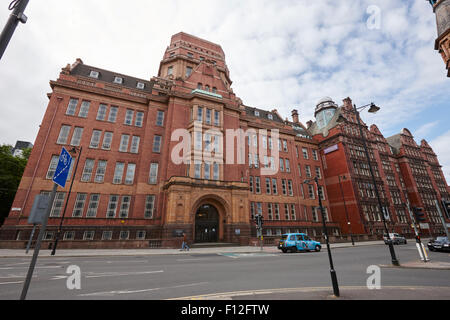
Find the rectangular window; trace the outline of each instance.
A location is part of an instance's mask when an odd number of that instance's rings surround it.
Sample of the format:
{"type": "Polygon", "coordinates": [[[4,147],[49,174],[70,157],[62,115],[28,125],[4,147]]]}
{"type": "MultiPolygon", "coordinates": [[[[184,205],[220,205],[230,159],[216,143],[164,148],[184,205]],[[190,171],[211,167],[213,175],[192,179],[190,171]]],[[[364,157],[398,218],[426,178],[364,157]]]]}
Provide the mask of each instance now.
{"type": "Polygon", "coordinates": [[[189,77],[192,73],[192,69],[193,71],[192,67],[188,67],[190,66],[186,67],[186,77],[189,77]]]}
{"type": "Polygon", "coordinates": [[[210,180],[211,174],[210,176],[211,166],[209,162],[205,162],[204,165],[204,179],[209,180],[210,180]]]}
{"type": "Polygon", "coordinates": [[[260,177],[255,177],[255,190],[257,194],[261,193],[260,181],[260,177]]]}
{"type": "Polygon", "coordinates": [[[121,231],[119,235],[119,240],[128,240],[129,238],[129,231],[121,231]]]}
{"type": "Polygon", "coordinates": [[[287,141],[285,140],[283,140],[283,148],[284,152],[288,152],[288,148],[287,141]]]}
{"type": "Polygon", "coordinates": [[[280,158],[280,171],[283,172],[284,172],[284,159],[282,158],[280,158]]]}
{"type": "Polygon", "coordinates": [[[93,130],[93,131],[90,143],[90,148],[97,148],[99,147],[102,131],[98,130],[93,130]]]}
{"type": "Polygon", "coordinates": [[[143,126],[144,112],[137,111],[136,113],[135,126],[140,127],[142,127],[143,126]]]}
{"type": "Polygon", "coordinates": [[[144,217],[147,219],[153,219],[155,206],[155,195],[147,195],[146,197],[145,208],[144,217]]]}
{"type": "Polygon", "coordinates": [[[100,194],[91,194],[89,203],[86,215],[88,218],[96,217],[100,198],[100,194]]]}
{"type": "Polygon", "coordinates": [[[302,151],[304,159],[309,159],[308,149],[306,148],[302,148],[302,151]]]}
{"type": "Polygon", "coordinates": [[[270,178],[267,178],[265,179],[266,183],[266,192],[267,194],[271,194],[271,183],[270,178]]]}
{"type": "Polygon", "coordinates": [[[290,215],[289,204],[284,204],[285,214],[285,220],[290,220],[290,215]]]}
{"type": "Polygon", "coordinates": [[[119,216],[121,219],[128,218],[129,211],[131,199],[131,196],[127,195],[123,196],[122,197],[121,205],[120,209],[119,216]]]}
{"type": "Polygon", "coordinates": [[[138,136],[133,136],[132,139],[131,145],[130,152],[133,153],[137,154],[139,151],[140,137],[138,136]]]}
{"type": "Polygon", "coordinates": [[[255,216],[255,203],[253,202],[251,202],[250,212],[251,214],[251,219],[253,220],[255,216]]]}
{"type": "Polygon", "coordinates": [[[83,101],[81,105],[81,107],[78,116],[83,118],[87,118],[89,112],[90,106],[90,102],[88,101],[83,101]]]}
{"type": "Polygon", "coordinates": [[[278,179],[274,178],[272,180],[272,190],[274,195],[277,195],[277,180],[278,179]]]}
{"type": "Polygon", "coordinates": [[[136,239],[139,240],[145,240],[146,235],[146,231],[140,231],[142,230],[136,232],[136,239]]]}
{"type": "Polygon", "coordinates": [[[322,178],[321,171],[320,167],[316,167],[315,169],[316,175],[320,180],[322,178]]]}
{"type": "Polygon", "coordinates": [[[67,144],[67,142],[69,134],[71,127],[72,126],[64,125],[63,125],[60,130],[60,132],[57,140],[57,144],[67,144]]]}
{"type": "Polygon", "coordinates": [[[308,166],[305,166],[306,175],[309,179],[311,176],[311,169],[309,165],[307,165],[308,166]]]}
{"type": "Polygon", "coordinates": [[[203,109],[202,107],[198,107],[197,112],[198,110],[197,117],[197,121],[199,122],[203,122],[203,109]]]}
{"type": "Polygon", "coordinates": [[[158,170],[159,163],[151,163],[150,168],[149,180],[149,184],[157,184],[158,170]]]}
{"type": "Polygon", "coordinates": [[[315,199],[315,193],[314,186],[312,185],[308,185],[309,200],[310,199],[315,199]]]}
{"type": "Polygon", "coordinates": [[[206,124],[210,125],[211,123],[211,109],[206,109],[206,124]]]}
{"type": "Polygon", "coordinates": [[[269,220],[273,220],[273,208],[272,203],[268,203],[267,206],[268,204],[268,218],[269,220]]]}
{"type": "Polygon", "coordinates": [[[86,159],[84,168],[81,179],[82,182],[90,182],[93,170],[95,164],[95,160],[93,159],[86,159]]]}
{"type": "Polygon", "coordinates": [[[72,217],[82,217],[84,209],[85,203],[87,196],[87,194],[83,193],[78,193],[76,197],[76,199],[72,215],[72,217]]]}
{"type": "Polygon", "coordinates": [[[120,152],[127,152],[128,150],[129,138],[131,137],[128,135],[122,135],[119,149],[120,152]]]}
{"type": "Polygon", "coordinates": [[[288,188],[289,196],[293,196],[293,185],[292,180],[288,180],[288,188]]]}
{"type": "Polygon", "coordinates": [[[46,179],[53,179],[55,173],[59,160],[59,156],[57,156],[53,155],[47,172],[46,179]]]}
{"type": "Polygon", "coordinates": [[[318,154],[317,150],[312,150],[313,158],[313,159],[317,161],[318,159],[318,154]]]}
{"type": "Polygon", "coordinates": [[[160,153],[162,137],[157,135],[154,136],[153,147],[153,152],[156,153],[160,153]]]}
{"type": "Polygon", "coordinates": [[[282,193],[283,195],[287,195],[287,189],[286,180],[284,179],[282,179],[282,193]]]}
{"type": "Polygon", "coordinates": [[[249,184],[250,192],[252,193],[254,192],[253,183],[253,176],[250,176],[249,179],[249,184]]]}
{"type": "Polygon", "coordinates": [[[301,178],[302,174],[301,165],[299,164],[298,165],[298,169],[299,175],[301,178]]]}
{"type": "Polygon", "coordinates": [[[74,131],[70,145],[75,146],[79,146],[81,141],[83,130],[83,128],[79,127],[75,127],[74,131]]]}
{"type": "Polygon", "coordinates": [[[115,218],[117,209],[119,196],[117,195],[110,195],[110,197],[108,205],[106,217],[109,218],[115,218]]]}
{"type": "Polygon", "coordinates": [[[106,119],[107,107],[108,106],[104,104],[100,104],[99,106],[97,115],[96,120],[103,121],[106,119]]]}
{"type": "Polygon", "coordinates": [[[102,183],[104,182],[105,172],[106,174],[107,161],[105,160],[99,160],[98,163],[96,172],[95,177],[95,179],[94,179],[96,183],[102,183]]]}
{"type": "Polygon", "coordinates": [[[213,166],[213,180],[219,180],[220,176],[219,168],[219,164],[218,163],[214,163],[213,166]]]}
{"type": "Polygon", "coordinates": [[[289,159],[285,159],[286,167],[286,172],[290,173],[291,171],[290,167],[290,163],[289,159]]]}
{"type": "Polygon", "coordinates": [[[124,171],[124,168],[125,164],[121,162],[117,162],[116,164],[113,181],[113,184],[121,184],[122,182],[123,175],[124,171]]]}
{"type": "MultiPolygon", "coordinates": [[[[50,217],[60,217],[62,208],[63,207],[66,193],[64,192],[57,192],[55,196],[55,200],[54,200],[50,214],[50,217]]],[[[50,192],[44,191],[45,192],[41,192],[41,194],[50,196],[50,192]]]]}
{"type": "Polygon", "coordinates": [[[220,126],[220,115],[219,111],[214,111],[214,125],[216,126],[220,126]]]}
{"type": "Polygon", "coordinates": [[[69,103],[66,111],[66,115],[69,115],[74,116],[76,111],[76,108],[78,104],[78,99],[73,99],[73,98],[69,100],[69,103]]]}
{"type": "Polygon", "coordinates": [[[291,218],[292,220],[296,220],[296,215],[295,204],[291,204],[291,218]]]}
{"type": "Polygon", "coordinates": [[[113,232],[111,231],[103,231],[102,236],[102,240],[112,240],[112,238],[113,232]]]}
{"type": "Polygon", "coordinates": [[[167,75],[169,76],[173,74],[173,66],[169,66],[168,68],[167,75]]]}
{"type": "Polygon", "coordinates": [[[127,167],[127,169],[125,179],[125,184],[130,185],[132,185],[134,182],[134,178],[135,174],[136,164],[130,163],[129,163],[127,167]]]}
{"type": "Polygon", "coordinates": [[[134,112],[133,110],[127,109],[124,123],[125,125],[129,125],[131,126],[133,124],[134,112]]]}
{"type": "Polygon", "coordinates": [[[83,235],[83,240],[92,240],[94,239],[95,231],[85,231],[83,235]]]}
{"type": "Polygon", "coordinates": [[[158,126],[163,126],[164,124],[164,112],[162,111],[157,111],[156,124],[158,126]]]}
{"type": "Polygon", "coordinates": [[[274,203],[275,209],[275,220],[280,220],[279,205],[277,202],[275,205],[274,203]]]}
{"type": "Polygon", "coordinates": [[[64,233],[63,240],[68,240],[66,241],[74,240],[75,238],[75,232],[73,231],[68,231],[64,233]]]}
{"type": "Polygon", "coordinates": [[[194,178],[199,179],[201,179],[201,162],[195,162],[194,165],[194,178]]]}
{"type": "Polygon", "coordinates": [[[108,122],[110,122],[115,123],[117,118],[118,111],[118,107],[112,106],[111,105],[110,112],[108,118],[108,122]]]}
{"type": "Polygon", "coordinates": [[[113,132],[105,132],[102,145],[102,149],[105,150],[110,150],[113,138],[113,132]]]}

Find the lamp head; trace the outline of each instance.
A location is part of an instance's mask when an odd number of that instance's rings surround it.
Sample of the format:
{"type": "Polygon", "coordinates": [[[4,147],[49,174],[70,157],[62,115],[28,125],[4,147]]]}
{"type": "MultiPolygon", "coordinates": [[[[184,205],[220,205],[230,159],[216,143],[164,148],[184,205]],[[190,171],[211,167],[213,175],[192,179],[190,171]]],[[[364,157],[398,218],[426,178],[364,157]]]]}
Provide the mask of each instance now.
{"type": "Polygon", "coordinates": [[[370,108],[368,111],[370,113],[375,113],[379,111],[380,109],[381,108],[377,106],[373,103],[371,103],[370,108]]]}

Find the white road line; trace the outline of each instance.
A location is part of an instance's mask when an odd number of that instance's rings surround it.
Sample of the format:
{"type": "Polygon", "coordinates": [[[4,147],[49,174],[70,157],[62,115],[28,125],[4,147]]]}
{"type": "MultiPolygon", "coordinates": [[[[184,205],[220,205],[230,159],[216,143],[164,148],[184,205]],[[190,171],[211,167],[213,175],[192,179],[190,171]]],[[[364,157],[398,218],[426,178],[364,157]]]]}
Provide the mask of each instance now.
{"type": "Polygon", "coordinates": [[[159,270],[157,271],[138,272],[126,273],[120,273],[116,272],[104,273],[87,275],[86,278],[98,278],[102,277],[121,276],[136,275],[149,274],[158,273],[162,273],[165,271],[161,270],[159,270]]]}
{"type": "Polygon", "coordinates": [[[133,290],[129,289],[112,291],[97,292],[85,294],[81,294],[77,296],[111,296],[125,294],[130,294],[148,292],[161,290],[166,289],[173,289],[187,287],[203,285],[209,283],[207,282],[199,282],[201,283],[196,283],[181,285],[168,287],[154,288],[145,289],[137,290],[133,290]]]}
{"type": "Polygon", "coordinates": [[[24,282],[25,281],[20,281],[16,282],[8,282],[0,283],[0,285],[15,284],[20,284],[24,282]]]}

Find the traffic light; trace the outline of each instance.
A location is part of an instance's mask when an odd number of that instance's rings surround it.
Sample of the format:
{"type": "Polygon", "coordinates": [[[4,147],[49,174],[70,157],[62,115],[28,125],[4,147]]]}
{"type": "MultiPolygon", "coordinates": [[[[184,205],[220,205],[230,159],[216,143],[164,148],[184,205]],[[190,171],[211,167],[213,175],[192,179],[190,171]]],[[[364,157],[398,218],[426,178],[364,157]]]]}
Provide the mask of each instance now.
{"type": "Polygon", "coordinates": [[[418,223],[425,222],[426,220],[424,212],[423,214],[423,209],[418,207],[413,207],[413,213],[417,224],[418,223]]]}
{"type": "Polygon", "coordinates": [[[450,219],[450,201],[444,200],[442,200],[442,204],[444,208],[444,210],[448,219],[450,219]]]}

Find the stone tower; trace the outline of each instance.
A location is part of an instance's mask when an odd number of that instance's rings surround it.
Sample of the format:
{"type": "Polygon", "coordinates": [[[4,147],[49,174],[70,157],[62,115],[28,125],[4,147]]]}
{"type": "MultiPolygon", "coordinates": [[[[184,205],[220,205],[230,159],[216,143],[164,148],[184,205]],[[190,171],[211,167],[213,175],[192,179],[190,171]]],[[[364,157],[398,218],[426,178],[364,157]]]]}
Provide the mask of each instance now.
{"type": "Polygon", "coordinates": [[[435,42],[435,50],[438,50],[442,57],[446,66],[447,72],[447,76],[450,77],[450,0],[428,0],[432,6],[433,10],[436,15],[437,28],[438,36],[435,42]]]}

